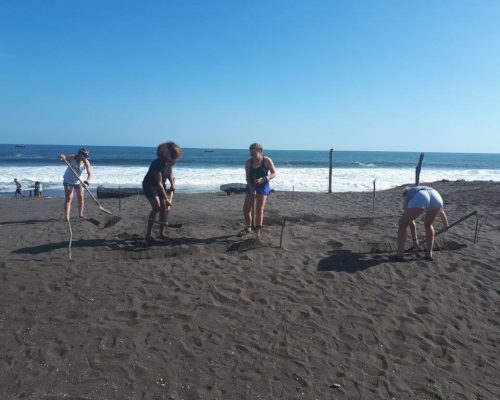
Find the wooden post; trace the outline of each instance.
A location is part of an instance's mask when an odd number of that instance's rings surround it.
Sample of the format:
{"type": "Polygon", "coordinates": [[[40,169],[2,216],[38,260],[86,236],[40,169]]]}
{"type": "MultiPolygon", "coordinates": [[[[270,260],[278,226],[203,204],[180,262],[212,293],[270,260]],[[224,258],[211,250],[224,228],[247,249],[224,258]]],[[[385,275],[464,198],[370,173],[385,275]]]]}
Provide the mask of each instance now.
{"type": "Polygon", "coordinates": [[[373,193],[372,206],[372,210],[374,213],[375,205],[376,188],[376,179],[374,179],[373,182],[373,193]]]}
{"type": "Polygon", "coordinates": [[[328,193],[332,193],[332,177],[333,159],[333,149],[330,149],[329,167],[329,186],[328,193]]]}
{"type": "Polygon", "coordinates": [[[419,159],[416,169],[415,182],[415,186],[418,186],[419,184],[420,178],[420,174],[423,160],[424,156],[424,153],[421,153],[419,159]]]}
{"type": "Polygon", "coordinates": [[[119,210],[121,213],[121,185],[119,185],[118,195],[119,201],[119,210]]]}
{"type": "Polygon", "coordinates": [[[479,218],[476,218],[475,230],[474,241],[472,242],[477,243],[478,231],[479,218]]]}
{"type": "Polygon", "coordinates": [[[286,219],[283,219],[282,224],[280,238],[280,246],[278,247],[282,248],[283,233],[286,222],[286,219]]]}

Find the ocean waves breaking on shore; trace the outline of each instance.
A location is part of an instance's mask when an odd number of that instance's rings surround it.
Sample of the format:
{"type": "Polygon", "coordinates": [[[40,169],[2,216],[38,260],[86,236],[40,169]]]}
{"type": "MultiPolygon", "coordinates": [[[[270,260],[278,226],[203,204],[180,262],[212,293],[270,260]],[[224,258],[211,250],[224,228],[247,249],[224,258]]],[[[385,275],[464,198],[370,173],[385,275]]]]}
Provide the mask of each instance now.
{"type": "MultiPolygon", "coordinates": [[[[415,176],[415,168],[367,168],[333,168],[332,189],[337,192],[356,191],[368,191],[373,190],[373,181],[376,180],[376,190],[383,190],[414,182],[415,176]]],[[[12,194],[15,188],[13,181],[16,177],[21,183],[25,191],[33,188],[36,181],[43,182],[45,192],[56,196],[63,195],[62,177],[65,168],[61,166],[4,166],[0,175],[0,191],[3,195],[12,194]]],[[[173,170],[177,180],[178,191],[188,193],[217,192],[222,184],[237,182],[241,183],[245,182],[245,175],[244,168],[200,168],[178,167],[173,170]]],[[[278,169],[278,175],[272,182],[272,187],[277,190],[292,191],[324,192],[328,190],[328,168],[297,168],[283,167],[278,169]]],[[[141,166],[103,166],[99,165],[93,167],[94,179],[92,183],[92,189],[100,185],[107,187],[141,187],[142,180],[147,171],[147,167],[141,166]]],[[[421,182],[430,182],[440,180],[464,180],[468,181],[479,180],[486,180],[500,181],[500,170],[494,169],[429,169],[423,168],[421,174],[421,182]]]]}

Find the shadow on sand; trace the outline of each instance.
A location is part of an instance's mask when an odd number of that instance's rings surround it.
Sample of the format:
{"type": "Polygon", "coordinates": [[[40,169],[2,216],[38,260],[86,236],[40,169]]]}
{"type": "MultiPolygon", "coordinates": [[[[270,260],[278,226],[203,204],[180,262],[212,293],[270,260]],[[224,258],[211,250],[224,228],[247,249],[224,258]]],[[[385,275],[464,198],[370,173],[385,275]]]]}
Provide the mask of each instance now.
{"type": "Polygon", "coordinates": [[[355,253],[350,250],[341,249],[343,250],[335,250],[329,251],[329,256],[321,260],[318,264],[318,271],[325,271],[342,272],[355,273],[378,265],[383,263],[396,261],[392,255],[369,252],[363,253],[355,253]]]}
{"type": "Polygon", "coordinates": [[[62,219],[51,218],[49,219],[36,219],[17,221],[6,221],[0,222],[0,226],[13,225],[28,225],[42,223],[55,222],[62,221],[62,219]]]}
{"type": "MultiPolygon", "coordinates": [[[[197,238],[182,237],[165,240],[158,240],[154,243],[148,244],[140,237],[136,235],[117,240],[103,239],[83,239],[72,241],[72,248],[104,248],[110,250],[135,251],[142,251],[153,248],[168,248],[188,244],[225,244],[229,243],[228,239],[234,237],[234,235],[229,235],[219,236],[201,239],[197,238]]],[[[50,252],[55,250],[68,248],[69,241],[61,241],[61,242],[45,244],[17,249],[11,252],[17,254],[37,254],[50,252]]]]}

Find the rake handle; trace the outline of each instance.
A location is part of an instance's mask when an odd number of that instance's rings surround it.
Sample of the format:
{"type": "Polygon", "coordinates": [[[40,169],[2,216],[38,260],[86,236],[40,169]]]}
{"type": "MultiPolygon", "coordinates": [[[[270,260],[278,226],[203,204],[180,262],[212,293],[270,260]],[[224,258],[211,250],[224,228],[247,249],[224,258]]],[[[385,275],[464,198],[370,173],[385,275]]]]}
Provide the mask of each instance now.
{"type": "MultiPolygon", "coordinates": [[[[443,233],[448,231],[451,228],[462,222],[467,219],[477,214],[477,211],[474,211],[454,222],[449,225],[446,231],[439,231],[435,233],[435,237],[436,237],[443,233]]],[[[411,247],[407,249],[405,249],[405,252],[410,251],[413,249],[411,247]]]]}
{"type": "Polygon", "coordinates": [[[437,236],[447,231],[451,228],[469,218],[477,214],[477,211],[474,211],[470,213],[456,221],[449,225],[446,231],[441,231],[437,232],[435,236],[437,236]]]}
{"type": "Polygon", "coordinates": [[[87,192],[96,203],[101,210],[111,215],[113,214],[110,211],[103,208],[93,194],[88,188],[86,184],[84,183],[80,177],[72,167],[68,161],[64,158],[63,161],[65,162],[69,169],[82,185],[87,192]]]}

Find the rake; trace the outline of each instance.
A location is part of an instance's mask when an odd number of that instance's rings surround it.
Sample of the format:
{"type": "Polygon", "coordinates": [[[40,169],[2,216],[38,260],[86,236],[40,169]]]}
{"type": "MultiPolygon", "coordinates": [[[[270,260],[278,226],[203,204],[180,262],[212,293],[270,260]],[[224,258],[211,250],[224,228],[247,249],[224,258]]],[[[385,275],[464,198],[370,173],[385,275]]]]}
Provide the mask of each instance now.
{"type": "Polygon", "coordinates": [[[82,185],[88,193],[98,206],[99,210],[109,215],[113,215],[113,213],[109,210],[103,207],[98,201],[92,193],[84,183],[66,159],[62,159],[67,165],[69,169],[82,185]]]}

